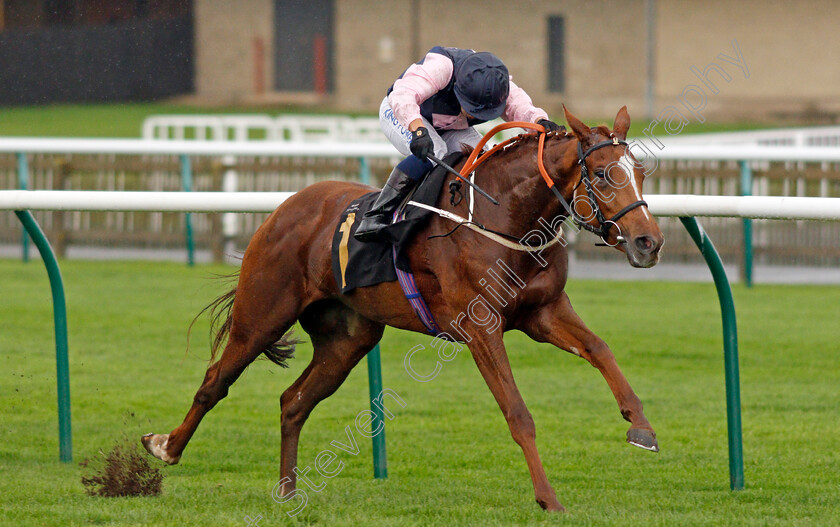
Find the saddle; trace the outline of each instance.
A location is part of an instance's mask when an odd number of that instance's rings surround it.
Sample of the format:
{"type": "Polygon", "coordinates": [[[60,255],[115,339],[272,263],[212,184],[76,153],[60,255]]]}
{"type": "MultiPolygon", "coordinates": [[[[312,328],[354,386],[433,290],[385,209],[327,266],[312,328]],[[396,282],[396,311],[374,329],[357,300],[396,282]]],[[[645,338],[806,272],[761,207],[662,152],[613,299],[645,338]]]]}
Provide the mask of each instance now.
{"type": "MultiPolygon", "coordinates": [[[[448,173],[444,168],[436,166],[407,198],[397,210],[391,225],[384,227],[385,242],[362,242],[355,239],[353,235],[364,213],[368,211],[378,196],[379,192],[366,194],[350,203],[340,216],[332,241],[332,269],[341,293],[345,294],[357,288],[371,286],[385,282],[398,280],[398,271],[411,274],[410,266],[404,252],[418,230],[428,221],[431,211],[417,207],[407,206],[408,200],[435,206],[448,173]]],[[[447,155],[444,161],[451,166],[463,158],[463,154],[457,152],[447,155]]]]}

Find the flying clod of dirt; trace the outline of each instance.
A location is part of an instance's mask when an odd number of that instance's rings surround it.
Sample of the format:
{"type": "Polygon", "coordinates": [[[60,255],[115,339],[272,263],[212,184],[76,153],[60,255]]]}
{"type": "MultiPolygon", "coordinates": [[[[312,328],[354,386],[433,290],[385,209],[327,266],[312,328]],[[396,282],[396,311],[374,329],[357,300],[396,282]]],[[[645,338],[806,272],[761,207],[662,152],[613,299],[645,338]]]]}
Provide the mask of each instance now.
{"type": "Polygon", "coordinates": [[[92,460],[86,459],[79,464],[87,470],[80,480],[87,494],[91,496],[114,497],[137,496],[155,496],[161,493],[164,474],[160,469],[151,465],[147,455],[139,449],[137,445],[126,438],[121,441],[116,442],[107,454],[100,450],[98,456],[92,460]]]}

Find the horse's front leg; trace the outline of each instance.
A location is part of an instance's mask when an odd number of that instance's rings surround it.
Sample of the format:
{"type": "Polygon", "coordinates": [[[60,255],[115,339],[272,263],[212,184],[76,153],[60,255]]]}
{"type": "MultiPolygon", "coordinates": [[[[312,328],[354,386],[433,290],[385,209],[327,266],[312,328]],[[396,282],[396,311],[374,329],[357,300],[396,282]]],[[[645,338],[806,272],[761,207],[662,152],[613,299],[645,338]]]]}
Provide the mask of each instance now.
{"type": "Polygon", "coordinates": [[[502,411],[514,440],[523,450],[532,480],[535,493],[535,499],[542,508],[551,511],[564,511],[563,506],[558,501],[554,490],[549,483],[540,459],[535,442],[536,434],[535,424],[515,383],[503,342],[501,328],[490,334],[483,328],[477,326],[468,329],[471,339],[468,346],[481,373],[502,411]]]}
{"type": "Polygon", "coordinates": [[[605,342],[591,331],[572,308],[569,298],[564,292],[557,301],[533,312],[523,322],[519,328],[535,340],[550,343],[585,359],[600,371],[613,393],[624,419],[630,422],[631,426],[627,433],[627,443],[655,452],[659,450],[655,432],[644,414],[642,404],[616,363],[615,357],[605,342]]]}

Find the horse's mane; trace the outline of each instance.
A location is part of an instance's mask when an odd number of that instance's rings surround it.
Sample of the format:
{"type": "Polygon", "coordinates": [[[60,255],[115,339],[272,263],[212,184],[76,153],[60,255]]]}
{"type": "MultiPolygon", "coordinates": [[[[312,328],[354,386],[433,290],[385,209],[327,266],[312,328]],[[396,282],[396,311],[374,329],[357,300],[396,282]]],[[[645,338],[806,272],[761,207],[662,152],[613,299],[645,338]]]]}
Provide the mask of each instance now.
{"type": "MultiPolygon", "coordinates": [[[[515,137],[503,148],[494,153],[492,157],[503,157],[511,155],[514,153],[521,153],[529,150],[522,146],[531,145],[535,147],[538,141],[539,134],[535,132],[521,134],[515,137]]],[[[561,134],[552,133],[547,136],[547,141],[567,141],[575,138],[571,133],[561,134]]],[[[474,149],[471,145],[461,144],[461,152],[466,156],[470,155],[474,149]]],[[[485,156],[489,150],[484,150],[479,154],[478,158],[485,156]]]]}
{"type": "MultiPolygon", "coordinates": [[[[524,146],[533,144],[535,147],[540,134],[536,132],[530,132],[521,134],[512,139],[504,148],[494,153],[494,157],[503,157],[528,151],[524,146]]],[[[553,141],[566,142],[574,139],[574,135],[568,131],[564,133],[552,133],[547,136],[547,141],[553,141]]],[[[593,135],[600,135],[608,138],[612,132],[606,125],[599,125],[590,129],[593,135]]],[[[466,156],[470,155],[474,149],[471,145],[461,144],[461,152],[466,156]]],[[[479,154],[478,159],[487,154],[486,150],[479,154]]]]}
{"type": "MultiPolygon", "coordinates": [[[[531,148],[536,148],[539,140],[539,133],[535,132],[520,134],[515,137],[503,148],[493,153],[493,157],[504,158],[516,155],[522,155],[526,153],[531,152],[531,148]]],[[[546,138],[546,147],[550,142],[560,142],[564,143],[572,140],[576,137],[571,133],[568,132],[564,133],[550,133],[546,138]]],[[[461,144],[461,151],[465,156],[469,156],[473,152],[473,147],[469,145],[461,144]]],[[[485,156],[489,151],[485,150],[478,155],[478,158],[485,156]]],[[[608,129],[605,135],[611,134],[608,129]]],[[[595,132],[595,127],[591,130],[595,132]]],[[[599,128],[607,128],[602,126],[599,128]]]]}

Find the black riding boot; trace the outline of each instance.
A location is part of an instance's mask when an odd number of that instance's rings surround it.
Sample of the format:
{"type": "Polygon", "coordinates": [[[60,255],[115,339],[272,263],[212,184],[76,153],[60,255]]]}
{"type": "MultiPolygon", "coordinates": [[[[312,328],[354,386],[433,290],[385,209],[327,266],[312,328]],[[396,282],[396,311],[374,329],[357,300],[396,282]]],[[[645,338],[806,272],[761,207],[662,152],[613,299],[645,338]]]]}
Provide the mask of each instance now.
{"type": "Polygon", "coordinates": [[[379,196],[370,210],[366,212],[354,235],[356,239],[363,242],[380,241],[378,231],[383,227],[389,225],[391,216],[397,207],[408,194],[415,185],[416,181],[395,167],[389,177],[379,196]]]}

